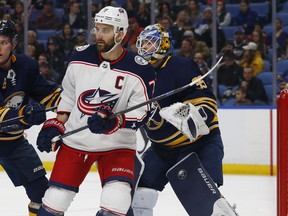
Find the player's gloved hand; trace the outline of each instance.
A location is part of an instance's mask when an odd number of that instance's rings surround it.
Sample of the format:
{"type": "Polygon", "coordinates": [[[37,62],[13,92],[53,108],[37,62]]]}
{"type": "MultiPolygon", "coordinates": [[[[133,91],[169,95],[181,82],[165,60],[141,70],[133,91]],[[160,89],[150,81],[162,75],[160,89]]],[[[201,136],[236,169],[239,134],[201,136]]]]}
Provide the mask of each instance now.
{"type": "Polygon", "coordinates": [[[45,151],[48,152],[52,151],[56,151],[58,148],[62,143],[62,141],[60,140],[56,142],[52,143],[52,139],[57,136],[62,135],[63,135],[65,131],[65,127],[63,123],[55,118],[51,118],[53,119],[48,119],[48,120],[44,122],[43,126],[37,138],[37,143],[36,143],[38,148],[41,152],[45,151]]]}
{"type": "Polygon", "coordinates": [[[102,109],[93,114],[92,116],[88,118],[87,123],[91,132],[93,133],[100,134],[107,134],[105,135],[111,134],[117,131],[118,129],[123,127],[125,122],[125,115],[117,116],[116,118],[110,119],[109,120],[109,116],[113,115],[113,112],[107,109],[102,109]]]}
{"type": "Polygon", "coordinates": [[[46,119],[46,113],[45,106],[42,104],[37,103],[33,103],[24,106],[20,109],[18,115],[20,116],[24,115],[24,118],[19,121],[25,125],[39,125],[45,121],[46,119]]]}
{"type": "Polygon", "coordinates": [[[167,107],[161,109],[159,113],[161,116],[163,118],[173,125],[185,135],[192,141],[200,135],[205,135],[209,133],[209,129],[206,124],[203,118],[200,114],[197,108],[193,105],[191,103],[185,104],[179,102],[167,107]]]}

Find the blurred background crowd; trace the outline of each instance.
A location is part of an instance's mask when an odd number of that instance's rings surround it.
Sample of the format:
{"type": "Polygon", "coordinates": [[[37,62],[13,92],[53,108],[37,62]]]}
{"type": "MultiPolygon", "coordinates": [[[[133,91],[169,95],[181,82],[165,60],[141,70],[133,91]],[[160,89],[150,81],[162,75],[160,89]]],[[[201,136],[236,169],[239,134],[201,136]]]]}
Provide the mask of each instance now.
{"type": "Polygon", "coordinates": [[[169,29],[175,41],[173,55],[182,56],[186,58],[192,58],[199,66],[203,74],[210,70],[216,59],[223,55],[223,60],[217,70],[210,76],[206,78],[207,85],[216,93],[220,106],[273,105],[273,97],[282,89],[288,87],[288,1],[276,0],[276,15],[273,23],[272,14],[272,1],[250,0],[150,0],[90,0],[86,1],[74,0],[30,0],[28,4],[20,0],[0,1],[0,18],[5,19],[11,19],[15,22],[18,33],[18,45],[15,52],[21,54],[25,53],[38,62],[40,72],[47,80],[61,84],[70,57],[76,47],[95,42],[94,35],[90,33],[93,17],[100,9],[108,5],[124,7],[127,11],[129,18],[129,28],[127,34],[122,43],[127,49],[137,52],[135,44],[139,33],[149,24],[158,22],[169,29]],[[216,32],[217,41],[213,43],[213,32],[216,32]]]}

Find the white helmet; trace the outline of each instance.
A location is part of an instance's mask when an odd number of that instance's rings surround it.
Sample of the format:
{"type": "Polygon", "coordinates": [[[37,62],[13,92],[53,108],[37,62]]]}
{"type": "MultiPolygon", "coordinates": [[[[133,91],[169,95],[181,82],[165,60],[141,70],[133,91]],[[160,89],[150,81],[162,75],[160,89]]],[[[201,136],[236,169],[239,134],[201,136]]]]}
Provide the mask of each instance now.
{"type": "Polygon", "coordinates": [[[114,26],[114,32],[117,33],[122,29],[124,33],[124,37],[126,35],[127,31],[129,25],[127,12],[122,8],[120,7],[106,6],[97,13],[96,14],[94,19],[95,23],[105,24],[114,26]]]}

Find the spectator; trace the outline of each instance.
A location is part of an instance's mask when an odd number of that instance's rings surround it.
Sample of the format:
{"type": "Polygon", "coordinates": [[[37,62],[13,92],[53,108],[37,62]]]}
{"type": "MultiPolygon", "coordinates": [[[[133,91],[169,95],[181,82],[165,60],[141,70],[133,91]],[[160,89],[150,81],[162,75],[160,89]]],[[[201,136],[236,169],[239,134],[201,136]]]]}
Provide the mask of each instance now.
{"type": "Polygon", "coordinates": [[[240,87],[236,90],[235,94],[236,102],[235,100],[234,106],[243,106],[252,105],[252,104],[251,100],[247,99],[246,96],[246,89],[241,87],[240,87]]]}
{"type": "Polygon", "coordinates": [[[87,45],[88,43],[86,40],[86,31],[83,29],[79,29],[77,33],[76,40],[75,48],[81,46],[87,45]]]}
{"type": "MultiPolygon", "coordinates": [[[[205,60],[203,53],[199,52],[196,52],[193,59],[197,64],[198,65],[200,70],[203,75],[207,73],[210,69],[206,61],[205,60]]],[[[206,84],[211,91],[213,90],[213,79],[212,75],[208,75],[208,76],[204,78],[204,80],[206,84]]]]}
{"type": "Polygon", "coordinates": [[[36,47],[33,45],[28,44],[27,50],[28,50],[27,56],[28,56],[34,60],[36,60],[36,47]]]}
{"type": "MultiPolygon", "coordinates": [[[[204,10],[202,19],[195,30],[196,36],[197,39],[205,42],[209,48],[212,48],[212,8],[210,7],[206,7],[204,10]]],[[[218,24],[216,29],[217,33],[217,52],[219,53],[222,49],[226,40],[223,30],[220,28],[218,24]]]]}
{"type": "Polygon", "coordinates": [[[17,41],[17,46],[15,50],[15,53],[20,54],[24,54],[24,28],[23,23],[15,23],[15,27],[17,32],[18,38],[17,36],[18,43],[17,41]]]}
{"type": "Polygon", "coordinates": [[[255,29],[252,33],[250,42],[251,41],[257,44],[257,50],[261,55],[262,58],[265,59],[267,58],[268,50],[267,51],[266,41],[263,33],[262,30],[258,29],[259,30],[255,29]]]}
{"type": "Polygon", "coordinates": [[[144,3],[140,3],[139,8],[136,15],[136,18],[139,24],[139,26],[143,28],[149,25],[150,25],[151,21],[151,14],[148,8],[147,9],[147,5],[143,2],[144,3]]]}
{"type": "Polygon", "coordinates": [[[279,83],[279,86],[280,90],[284,89],[288,89],[288,68],[282,73],[284,74],[278,75],[277,79],[279,83]]]}
{"type": "Polygon", "coordinates": [[[95,17],[95,14],[99,11],[99,7],[97,3],[92,3],[91,6],[91,14],[92,12],[91,17],[95,17]]]}
{"type": "Polygon", "coordinates": [[[185,38],[182,40],[181,47],[177,53],[176,53],[172,55],[179,56],[193,59],[192,46],[192,40],[188,38],[185,38]]]}
{"type": "Polygon", "coordinates": [[[223,26],[229,26],[231,24],[232,20],[232,18],[230,12],[227,12],[226,9],[225,1],[223,0],[217,0],[217,20],[218,24],[222,27],[223,26]]]}
{"type": "Polygon", "coordinates": [[[181,42],[183,38],[183,35],[186,30],[190,30],[192,29],[192,25],[190,21],[188,20],[188,16],[186,12],[187,11],[182,10],[177,14],[177,18],[175,22],[172,24],[171,28],[171,32],[173,37],[175,41],[174,48],[176,49],[181,47],[181,42]]]}
{"type": "Polygon", "coordinates": [[[67,23],[68,23],[75,29],[84,28],[88,27],[86,25],[86,20],[84,16],[82,16],[82,13],[81,13],[79,4],[75,1],[70,1],[69,4],[69,8],[68,12],[63,15],[62,18],[62,25],[64,25],[67,23]]]}
{"type": "Polygon", "coordinates": [[[257,50],[257,44],[256,44],[253,42],[249,42],[246,46],[242,46],[245,51],[242,59],[241,62],[242,67],[244,68],[248,66],[252,67],[253,69],[254,74],[252,75],[256,76],[259,73],[263,71],[264,67],[264,62],[260,54],[257,50]]]}
{"type": "Polygon", "coordinates": [[[65,56],[64,60],[67,61],[68,61],[74,49],[76,42],[76,37],[74,34],[72,27],[69,23],[67,23],[63,25],[62,29],[56,37],[58,42],[59,42],[59,49],[60,49],[64,52],[65,56]]]}
{"type": "Polygon", "coordinates": [[[237,63],[240,63],[243,57],[244,53],[244,51],[243,46],[247,45],[246,37],[244,29],[241,27],[239,28],[237,28],[234,32],[234,42],[233,40],[234,45],[234,49],[235,59],[237,63]]]}
{"type": "Polygon", "coordinates": [[[195,0],[190,0],[187,8],[186,9],[188,16],[189,19],[192,25],[192,29],[194,29],[198,24],[202,18],[202,12],[200,10],[198,2],[195,0]]]}
{"type": "Polygon", "coordinates": [[[218,67],[217,74],[217,80],[219,85],[224,85],[232,88],[236,86],[239,86],[243,77],[242,78],[243,72],[243,67],[236,63],[235,58],[235,56],[232,50],[228,50],[224,53],[223,58],[223,63],[218,67]]]}
{"type": "Polygon", "coordinates": [[[136,17],[136,15],[138,11],[140,3],[138,0],[126,0],[128,1],[124,1],[123,8],[126,9],[128,16],[128,17],[132,18],[130,17],[136,17]]]}
{"type": "Polygon", "coordinates": [[[136,18],[129,18],[129,27],[127,33],[122,42],[122,45],[128,49],[129,50],[134,51],[132,52],[137,52],[136,46],[136,42],[137,38],[142,30],[143,30],[143,27],[140,27],[136,18]]]}
{"type": "Polygon", "coordinates": [[[116,1],[112,0],[101,0],[101,3],[99,5],[99,10],[100,10],[105,7],[108,6],[112,6],[117,7],[118,5],[116,1]]]}
{"type": "Polygon", "coordinates": [[[46,80],[50,82],[55,83],[57,82],[57,77],[56,73],[51,67],[48,63],[46,63],[42,62],[39,66],[40,73],[46,80]]]}
{"type": "Polygon", "coordinates": [[[170,6],[168,2],[163,2],[159,4],[158,5],[158,13],[155,18],[156,22],[158,22],[164,17],[169,17],[172,23],[176,18],[176,17],[174,13],[170,8],[170,6]]]}
{"type": "Polygon", "coordinates": [[[64,76],[65,66],[64,61],[65,55],[64,57],[64,52],[59,49],[59,44],[56,38],[57,37],[49,37],[47,43],[47,48],[46,54],[47,54],[50,61],[49,63],[55,71],[57,75],[57,83],[60,85],[64,76]]]}
{"type": "Polygon", "coordinates": [[[257,12],[250,9],[249,1],[247,0],[241,0],[240,3],[240,10],[237,16],[234,17],[235,23],[234,21],[234,25],[238,25],[243,27],[244,30],[246,35],[250,35],[254,29],[255,26],[258,21],[258,16],[257,12]]]}
{"type": "Polygon", "coordinates": [[[49,62],[49,58],[47,54],[43,53],[41,53],[38,58],[38,65],[42,64],[40,63],[45,63],[49,64],[50,60],[49,62]]]}
{"type": "Polygon", "coordinates": [[[39,56],[39,55],[45,51],[45,49],[44,45],[38,42],[37,39],[37,35],[35,31],[31,30],[29,30],[27,34],[28,40],[28,45],[32,45],[36,48],[35,57],[37,60],[39,56]]]}
{"type": "Polygon", "coordinates": [[[252,101],[253,103],[253,105],[266,105],[268,101],[268,100],[263,84],[261,80],[254,76],[255,72],[253,71],[253,67],[249,66],[243,68],[243,79],[240,85],[240,87],[244,88],[246,91],[246,98],[252,101]]]}
{"type": "MultiPolygon", "coordinates": [[[[288,58],[288,56],[286,52],[288,46],[287,45],[288,34],[283,30],[283,21],[279,18],[277,18],[276,21],[276,34],[277,52],[277,58],[280,59],[288,58]]],[[[268,35],[267,36],[267,49],[272,48],[272,38],[273,32],[272,32],[268,35]]]]}
{"type": "Polygon", "coordinates": [[[187,9],[185,8],[187,8],[189,4],[189,0],[176,0],[173,9],[177,15],[180,11],[185,10],[187,9]]]}
{"type": "Polygon", "coordinates": [[[54,12],[53,5],[53,1],[51,0],[45,0],[43,8],[41,13],[37,19],[36,21],[36,25],[37,29],[56,29],[58,28],[60,23],[60,19],[54,12]]]}
{"type": "Polygon", "coordinates": [[[11,19],[16,23],[23,23],[24,21],[24,3],[21,1],[19,0],[15,2],[14,7],[14,11],[11,16],[11,19]]]}
{"type": "Polygon", "coordinates": [[[196,52],[199,52],[203,54],[206,61],[210,60],[211,56],[211,52],[210,50],[204,41],[202,41],[196,40],[196,39],[193,32],[189,30],[187,31],[185,31],[183,35],[183,38],[187,38],[192,41],[192,56],[194,56],[196,52]]]}

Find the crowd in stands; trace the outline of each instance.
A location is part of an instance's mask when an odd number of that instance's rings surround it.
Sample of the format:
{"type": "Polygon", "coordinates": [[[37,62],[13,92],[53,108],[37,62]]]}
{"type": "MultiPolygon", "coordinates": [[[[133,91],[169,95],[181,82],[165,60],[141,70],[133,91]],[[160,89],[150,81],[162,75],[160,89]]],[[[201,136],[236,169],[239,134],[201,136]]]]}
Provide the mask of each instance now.
{"type": "MultiPolygon", "coordinates": [[[[216,23],[217,45],[217,56],[225,55],[217,73],[219,105],[267,105],[272,103],[271,92],[267,92],[265,85],[258,75],[264,72],[272,72],[271,63],[272,34],[271,17],[271,1],[237,0],[217,0],[217,19],[216,23]],[[264,3],[268,5],[268,11],[262,14],[251,6],[264,3]],[[237,12],[231,10],[233,5],[237,5],[237,12]]],[[[155,13],[155,22],[159,22],[170,31],[175,41],[173,55],[194,59],[204,75],[212,66],[212,5],[212,0],[157,0],[155,11],[150,11],[150,1],[134,0],[123,1],[119,0],[92,0],[91,13],[91,18],[102,8],[108,5],[124,7],[127,11],[129,18],[129,28],[126,36],[122,42],[124,47],[136,52],[135,43],[140,32],[151,23],[151,13],[155,13]]],[[[29,7],[28,55],[39,63],[40,72],[47,80],[61,84],[70,57],[76,47],[86,45],[90,28],[87,24],[87,1],[73,0],[31,0],[29,7]],[[41,40],[39,34],[44,30],[54,30],[45,40],[41,40]]],[[[15,22],[18,33],[18,40],[17,53],[24,53],[24,29],[23,25],[24,11],[24,3],[20,0],[0,1],[0,16],[4,19],[11,19],[15,22]]],[[[276,16],[277,61],[288,60],[288,23],[283,18],[276,16]]],[[[278,74],[278,90],[288,87],[288,68],[285,73],[278,74]]],[[[288,13],[288,3],[283,0],[277,0],[277,13],[288,13]]],[[[205,78],[208,86],[213,89],[213,79],[216,75],[205,78]]]]}

